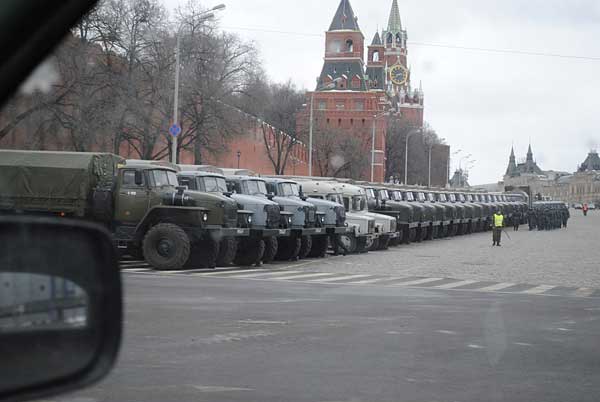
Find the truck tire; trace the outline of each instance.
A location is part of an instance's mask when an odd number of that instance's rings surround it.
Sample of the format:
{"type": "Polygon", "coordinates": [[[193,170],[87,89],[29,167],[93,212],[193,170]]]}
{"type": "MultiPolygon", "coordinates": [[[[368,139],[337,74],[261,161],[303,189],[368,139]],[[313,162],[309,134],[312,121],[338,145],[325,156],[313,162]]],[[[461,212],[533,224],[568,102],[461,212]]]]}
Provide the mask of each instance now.
{"type": "Polygon", "coordinates": [[[434,226],[432,229],[432,234],[431,238],[434,239],[439,239],[441,237],[440,232],[440,227],[438,226],[434,226]]]}
{"type": "Polygon", "coordinates": [[[190,269],[205,268],[216,268],[220,250],[220,242],[210,239],[204,239],[192,245],[190,256],[185,266],[185,267],[190,269]]]}
{"type": "Polygon", "coordinates": [[[301,247],[298,256],[301,260],[302,259],[306,258],[309,254],[312,248],[313,241],[312,236],[302,236],[301,239],[301,247]]]}
{"type": "Polygon", "coordinates": [[[142,245],[143,253],[147,262],[157,270],[177,270],[182,268],[186,263],[190,256],[190,240],[185,231],[175,224],[163,223],[154,226],[149,230],[144,237],[142,245]]]}
{"type": "Polygon", "coordinates": [[[379,238],[374,239],[370,246],[369,248],[368,246],[368,251],[374,251],[379,249],[379,246],[381,237],[377,237],[379,238]]]}
{"type": "Polygon", "coordinates": [[[373,240],[370,245],[366,237],[359,237],[356,242],[357,244],[356,249],[356,253],[364,253],[368,252],[368,248],[371,247],[369,246],[375,242],[373,240]]]}
{"type": "Polygon", "coordinates": [[[235,264],[242,266],[251,266],[256,264],[260,264],[265,250],[265,241],[261,238],[243,238],[240,242],[237,255],[235,259],[235,264]]]}
{"type": "Polygon", "coordinates": [[[262,260],[264,263],[268,263],[272,262],[275,258],[277,254],[278,248],[279,243],[277,237],[273,236],[264,239],[265,245],[265,249],[262,260]]]}
{"type": "Polygon", "coordinates": [[[238,242],[236,238],[232,237],[228,237],[221,240],[217,260],[217,266],[222,267],[228,266],[232,264],[236,256],[238,246],[238,242]]]}
{"type": "Polygon", "coordinates": [[[329,236],[315,236],[312,240],[312,245],[311,250],[308,255],[308,257],[313,258],[322,258],[326,255],[329,245],[329,236]]]}
{"type": "Polygon", "coordinates": [[[279,238],[279,246],[277,254],[276,259],[281,261],[294,260],[297,258],[301,247],[301,241],[300,237],[292,236],[286,238],[279,238]]]}
{"type": "Polygon", "coordinates": [[[429,232],[432,228],[429,226],[427,227],[423,227],[421,228],[420,239],[421,242],[429,239],[429,232]]]}
{"type": "Polygon", "coordinates": [[[356,252],[357,248],[357,239],[353,233],[344,234],[336,236],[335,243],[334,247],[337,254],[351,254],[356,252]]]}
{"type": "Polygon", "coordinates": [[[409,233],[409,235],[408,242],[412,243],[416,241],[417,235],[417,228],[410,228],[409,233]]]}
{"type": "Polygon", "coordinates": [[[392,239],[387,235],[381,237],[379,242],[379,246],[378,250],[387,250],[389,247],[392,239]]]}

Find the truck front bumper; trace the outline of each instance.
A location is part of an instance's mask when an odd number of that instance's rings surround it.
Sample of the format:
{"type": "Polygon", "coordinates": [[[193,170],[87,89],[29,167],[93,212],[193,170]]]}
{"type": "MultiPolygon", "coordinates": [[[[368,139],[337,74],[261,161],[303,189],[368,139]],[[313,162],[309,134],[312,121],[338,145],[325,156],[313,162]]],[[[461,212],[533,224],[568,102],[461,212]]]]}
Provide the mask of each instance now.
{"type": "Polygon", "coordinates": [[[225,237],[248,237],[250,234],[251,228],[226,228],[214,225],[215,226],[211,225],[204,228],[206,230],[213,236],[218,235],[225,237]]]}

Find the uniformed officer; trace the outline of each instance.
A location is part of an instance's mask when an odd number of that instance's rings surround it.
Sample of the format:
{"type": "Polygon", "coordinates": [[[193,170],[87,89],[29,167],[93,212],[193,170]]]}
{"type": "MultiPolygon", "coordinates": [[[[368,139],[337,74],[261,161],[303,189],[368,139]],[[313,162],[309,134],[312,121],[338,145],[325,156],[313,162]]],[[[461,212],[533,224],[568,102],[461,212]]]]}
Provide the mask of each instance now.
{"type": "Polygon", "coordinates": [[[492,222],[493,228],[493,246],[501,246],[501,241],[502,229],[504,225],[504,217],[501,212],[499,208],[493,216],[492,222]]]}
{"type": "Polygon", "coordinates": [[[537,224],[536,219],[536,212],[534,208],[532,206],[532,208],[528,210],[528,218],[529,230],[531,231],[535,229],[536,229],[537,224]]]}

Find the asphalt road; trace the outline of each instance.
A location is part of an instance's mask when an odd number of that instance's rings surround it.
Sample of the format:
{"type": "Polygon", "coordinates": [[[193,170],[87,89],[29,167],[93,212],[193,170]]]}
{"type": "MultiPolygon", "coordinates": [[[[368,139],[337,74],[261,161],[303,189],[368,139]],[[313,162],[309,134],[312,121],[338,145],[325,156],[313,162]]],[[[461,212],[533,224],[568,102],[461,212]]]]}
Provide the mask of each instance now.
{"type": "Polygon", "coordinates": [[[596,401],[600,391],[600,351],[597,334],[600,330],[600,299],[468,292],[369,285],[355,286],[198,277],[146,275],[126,275],[126,335],[118,365],[110,376],[100,384],[76,394],[52,400],[75,402],[110,401],[144,402],[225,401],[370,401],[596,401]]]}
{"type": "Polygon", "coordinates": [[[592,213],[587,219],[575,214],[567,230],[543,232],[510,231],[501,248],[491,248],[491,234],[480,234],[401,247],[382,252],[269,265],[264,268],[184,271],[166,274],[154,272],[143,263],[129,262],[123,265],[126,288],[125,338],[118,365],[106,380],[93,387],[52,401],[69,402],[121,401],[131,402],[242,401],[392,402],[405,401],[596,401],[600,392],[600,277],[598,266],[600,251],[595,245],[600,216],[592,213]]]}

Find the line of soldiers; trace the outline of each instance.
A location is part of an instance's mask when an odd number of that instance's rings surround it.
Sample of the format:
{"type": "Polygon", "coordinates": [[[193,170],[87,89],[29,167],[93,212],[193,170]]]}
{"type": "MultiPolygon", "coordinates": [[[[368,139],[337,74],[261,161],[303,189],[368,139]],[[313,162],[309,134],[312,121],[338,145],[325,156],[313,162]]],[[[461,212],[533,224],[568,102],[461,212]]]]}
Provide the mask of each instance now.
{"type": "Polygon", "coordinates": [[[551,230],[555,229],[566,228],[570,217],[570,214],[567,206],[563,202],[555,201],[538,201],[533,203],[532,208],[529,209],[528,216],[529,230],[551,230]]]}

